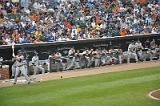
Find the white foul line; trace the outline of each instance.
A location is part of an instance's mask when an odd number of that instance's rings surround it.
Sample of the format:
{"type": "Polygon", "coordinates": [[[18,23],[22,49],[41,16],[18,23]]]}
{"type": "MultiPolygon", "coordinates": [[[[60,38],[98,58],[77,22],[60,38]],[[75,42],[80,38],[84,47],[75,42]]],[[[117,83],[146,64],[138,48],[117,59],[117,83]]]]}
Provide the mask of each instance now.
{"type": "Polygon", "coordinates": [[[160,99],[153,96],[151,94],[155,92],[160,90],[160,89],[153,91],[148,94],[149,97],[153,99],[160,100],[160,99]]]}

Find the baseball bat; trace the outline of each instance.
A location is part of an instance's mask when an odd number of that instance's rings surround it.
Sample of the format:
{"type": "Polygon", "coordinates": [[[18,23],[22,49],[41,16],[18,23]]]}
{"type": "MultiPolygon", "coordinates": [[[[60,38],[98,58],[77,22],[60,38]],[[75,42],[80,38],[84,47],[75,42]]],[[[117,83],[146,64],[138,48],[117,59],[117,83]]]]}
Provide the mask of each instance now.
{"type": "Polygon", "coordinates": [[[12,44],[12,51],[14,54],[14,47],[15,49],[13,42],[12,44]]]}

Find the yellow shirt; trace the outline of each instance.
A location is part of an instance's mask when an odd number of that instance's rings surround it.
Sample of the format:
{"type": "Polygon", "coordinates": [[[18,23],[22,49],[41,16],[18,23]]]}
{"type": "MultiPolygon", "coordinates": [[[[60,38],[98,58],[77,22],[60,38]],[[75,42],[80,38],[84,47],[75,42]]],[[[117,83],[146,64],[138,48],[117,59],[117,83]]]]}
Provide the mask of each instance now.
{"type": "Polygon", "coordinates": [[[35,36],[42,36],[42,32],[40,31],[36,31],[35,34],[35,36]]]}
{"type": "Polygon", "coordinates": [[[81,28],[78,28],[76,29],[78,33],[81,31],[81,28]]]}

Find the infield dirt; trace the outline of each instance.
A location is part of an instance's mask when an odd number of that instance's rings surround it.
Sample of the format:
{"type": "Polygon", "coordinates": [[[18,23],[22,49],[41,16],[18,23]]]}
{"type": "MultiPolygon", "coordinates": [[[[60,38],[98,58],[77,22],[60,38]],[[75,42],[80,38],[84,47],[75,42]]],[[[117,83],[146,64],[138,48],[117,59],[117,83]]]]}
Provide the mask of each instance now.
{"type": "Polygon", "coordinates": [[[160,89],[155,92],[151,93],[151,97],[152,95],[155,99],[156,98],[160,100],[160,89]]]}
{"type": "MultiPolygon", "coordinates": [[[[160,66],[160,60],[157,60],[153,61],[148,61],[140,63],[132,63],[128,64],[114,65],[101,67],[91,68],[80,69],[78,70],[66,71],[60,72],[56,72],[45,74],[41,75],[43,74],[28,76],[31,78],[35,78],[33,77],[40,78],[42,79],[42,81],[54,80],[58,79],[76,77],[80,76],[84,76],[98,74],[111,72],[115,72],[129,70],[133,70],[135,69],[146,68],[160,66]]],[[[10,86],[14,86],[13,85],[12,83],[1,83],[3,82],[1,79],[0,83],[0,87],[10,86]]]]}

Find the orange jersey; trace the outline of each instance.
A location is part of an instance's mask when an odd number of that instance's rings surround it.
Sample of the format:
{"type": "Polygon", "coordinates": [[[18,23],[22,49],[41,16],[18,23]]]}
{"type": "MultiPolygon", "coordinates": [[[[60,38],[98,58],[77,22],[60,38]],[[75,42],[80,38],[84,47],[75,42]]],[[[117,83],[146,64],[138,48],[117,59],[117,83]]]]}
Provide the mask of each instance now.
{"type": "Polygon", "coordinates": [[[43,42],[41,40],[37,39],[34,41],[37,42],[38,43],[39,42],[43,42]]]}
{"type": "Polygon", "coordinates": [[[138,2],[143,3],[147,0],[138,0],[138,2]]]}

